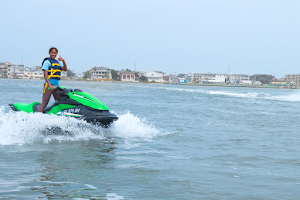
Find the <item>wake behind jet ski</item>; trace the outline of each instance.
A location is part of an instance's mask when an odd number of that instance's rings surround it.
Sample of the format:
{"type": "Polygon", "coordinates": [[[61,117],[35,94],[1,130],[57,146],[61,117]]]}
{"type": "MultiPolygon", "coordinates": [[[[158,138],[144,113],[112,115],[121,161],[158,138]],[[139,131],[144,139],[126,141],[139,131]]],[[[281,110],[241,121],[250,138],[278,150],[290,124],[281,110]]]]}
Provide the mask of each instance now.
{"type": "MultiPolygon", "coordinates": [[[[79,89],[74,89],[74,90],[59,86],[55,89],[60,91],[59,95],[62,97],[57,100],[50,106],[45,107],[42,113],[49,114],[60,115],[82,119],[95,124],[99,124],[104,127],[108,127],[112,122],[119,118],[114,114],[109,112],[109,110],[107,106],[92,95],[79,89]]],[[[13,111],[23,111],[29,113],[35,113],[41,105],[39,102],[34,102],[30,104],[21,103],[9,104],[13,111]]]]}

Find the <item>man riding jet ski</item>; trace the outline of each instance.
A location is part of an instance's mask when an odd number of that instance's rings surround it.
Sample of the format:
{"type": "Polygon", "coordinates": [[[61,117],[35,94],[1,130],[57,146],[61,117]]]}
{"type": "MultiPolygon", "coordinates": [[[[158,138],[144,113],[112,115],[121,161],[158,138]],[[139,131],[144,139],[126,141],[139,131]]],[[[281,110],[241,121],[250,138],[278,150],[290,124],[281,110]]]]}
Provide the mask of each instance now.
{"type": "MultiPolygon", "coordinates": [[[[86,120],[87,122],[91,122],[95,124],[99,124],[104,127],[108,127],[112,122],[119,118],[114,114],[110,113],[108,107],[103,103],[90,94],[79,89],[74,89],[74,90],[59,86],[55,89],[60,91],[60,98],[54,102],[51,106],[44,107],[43,113],[48,114],[62,115],[77,118],[86,120]]],[[[29,113],[33,113],[37,111],[41,104],[37,102],[32,102],[34,103],[28,104],[23,103],[9,104],[13,111],[23,111],[29,113]]]]}

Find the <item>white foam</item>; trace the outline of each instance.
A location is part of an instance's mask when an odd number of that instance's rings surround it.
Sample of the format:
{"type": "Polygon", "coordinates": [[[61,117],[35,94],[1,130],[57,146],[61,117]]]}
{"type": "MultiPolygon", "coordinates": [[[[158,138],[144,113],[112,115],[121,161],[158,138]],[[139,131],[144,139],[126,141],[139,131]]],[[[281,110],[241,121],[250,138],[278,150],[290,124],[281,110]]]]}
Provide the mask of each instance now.
{"type": "Polygon", "coordinates": [[[261,93],[252,92],[244,93],[238,93],[223,91],[210,90],[198,89],[192,89],[174,88],[165,88],[165,89],[174,91],[178,91],[194,93],[200,93],[216,95],[222,95],[236,97],[240,97],[244,98],[251,97],[251,98],[256,97],[268,95],[269,94],[261,93]]]}
{"type": "Polygon", "coordinates": [[[162,132],[149,123],[144,119],[142,120],[128,112],[124,114],[118,114],[119,120],[114,122],[110,128],[106,129],[99,126],[95,126],[84,121],[68,117],[43,114],[39,113],[31,113],[7,111],[5,112],[6,107],[1,106],[0,109],[0,145],[19,145],[30,144],[35,142],[48,143],[52,141],[57,141],[61,142],[66,141],[74,141],[96,139],[102,140],[107,138],[107,136],[121,138],[141,138],[148,139],[163,134],[162,132]],[[54,131],[57,134],[53,134],[54,131]]]}
{"type": "MultiPolygon", "coordinates": [[[[272,100],[289,101],[300,101],[300,91],[296,91],[290,94],[286,95],[277,95],[279,96],[272,95],[268,93],[262,92],[258,93],[256,92],[238,93],[223,91],[207,91],[208,94],[223,95],[235,97],[248,98],[256,98],[272,100]]],[[[283,90],[278,90],[279,92],[283,90]]]]}
{"type": "MultiPolygon", "coordinates": [[[[133,115],[129,112],[126,113],[118,116],[119,120],[114,122],[114,123],[111,128],[110,127],[112,133],[117,137],[126,138],[150,138],[163,134],[162,132],[157,129],[154,125],[152,125],[145,120],[147,119],[141,119],[133,115]]],[[[167,133],[166,133],[164,134],[169,134],[167,133]]]]}
{"type": "Polygon", "coordinates": [[[275,96],[267,97],[267,99],[275,100],[284,101],[300,101],[300,91],[296,91],[288,95],[283,95],[275,96]]]}
{"type": "Polygon", "coordinates": [[[41,140],[46,143],[51,141],[54,139],[59,141],[66,140],[75,140],[84,139],[87,137],[96,136],[90,129],[86,127],[90,126],[84,121],[66,117],[62,117],[53,115],[47,115],[40,113],[34,113],[16,112],[10,111],[7,113],[3,113],[3,107],[0,111],[0,145],[10,145],[15,144],[22,145],[27,143],[31,143],[36,141],[41,140]],[[60,132],[60,135],[48,135],[56,131],[60,132]],[[62,133],[66,133],[73,136],[71,137],[66,137],[66,135],[62,135],[62,133]]]}
{"type": "MultiPolygon", "coordinates": [[[[214,95],[223,95],[232,97],[243,98],[252,98],[269,100],[288,101],[300,101],[300,91],[298,90],[293,91],[293,92],[286,95],[274,95],[264,92],[252,92],[242,93],[223,91],[210,90],[198,89],[199,88],[195,89],[175,88],[163,88],[167,90],[168,90],[184,92],[195,93],[204,93],[214,95]]],[[[278,92],[282,91],[284,90],[278,90],[278,92]]]]}
{"type": "Polygon", "coordinates": [[[121,196],[116,195],[118,194],[112,193],[107,193],[106,195],[106,199],[109,200],[118,200],[125,199],[121,196]]]}
{"type": "MultiPolygon", "coordinates": [[[[293,92],[286,95],[275,95],[263,92],[259,93],[252,92],[244,93],[238,93],[219,91],[209,91],[208,94],[223,95],[235,97],[246,98],[251,98],[268,100],[287,101],[300,101],[300,91],[296,90],[298,91],[293,91],[293,92]]],[[[280,90],[277,91],[280,92],[280,90]]]]}
{"type": "Polygon", "coordinates": [[[212,94],[223,95],[237,97],[244,97],[242,98],[249,97],[257,97],[261,94],[259,93],[251,93],[253,92],[245,93],[234,93],[230,92],[216,91],[210,91],[207,93],[212,94]]]}
{"type": "Polygon", "coordinates": [[[86,186],[92,189],[99,189],[97,187],[87,184],[83,184],[86,186]]]}
{"type": "Polygon", "coordinates": [[[192,89],[178,88],[161,88],[163,87],[159,88],[162,89],[174,91],[188,92],[193,93],[206,93],[206,91],[202,89],[196,88],[198,89],[192,89]]]}

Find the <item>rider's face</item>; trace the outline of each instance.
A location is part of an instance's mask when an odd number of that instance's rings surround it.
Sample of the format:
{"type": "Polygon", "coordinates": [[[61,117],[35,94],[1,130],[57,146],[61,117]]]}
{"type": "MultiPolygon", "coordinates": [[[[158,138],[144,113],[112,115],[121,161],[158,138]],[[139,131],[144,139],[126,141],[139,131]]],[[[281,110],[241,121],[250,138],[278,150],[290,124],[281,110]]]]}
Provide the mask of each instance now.
{"type": "Polygon", "coordinates": [[[55,59],[57,55],[57,53],[56,49],[52,49],[50,53],[49,54],[51,59],[55,59]]]}

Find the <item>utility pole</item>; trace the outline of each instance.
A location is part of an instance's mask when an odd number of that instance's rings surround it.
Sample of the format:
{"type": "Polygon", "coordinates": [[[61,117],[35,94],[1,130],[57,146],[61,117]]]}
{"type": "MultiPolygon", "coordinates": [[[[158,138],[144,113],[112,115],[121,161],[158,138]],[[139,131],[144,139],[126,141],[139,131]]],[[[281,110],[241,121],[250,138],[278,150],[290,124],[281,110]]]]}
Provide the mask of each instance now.
{"type": "Polygon", "coordinates": [[[136,61],[135,63],[135,73],[136,71],[136,61]]]}

